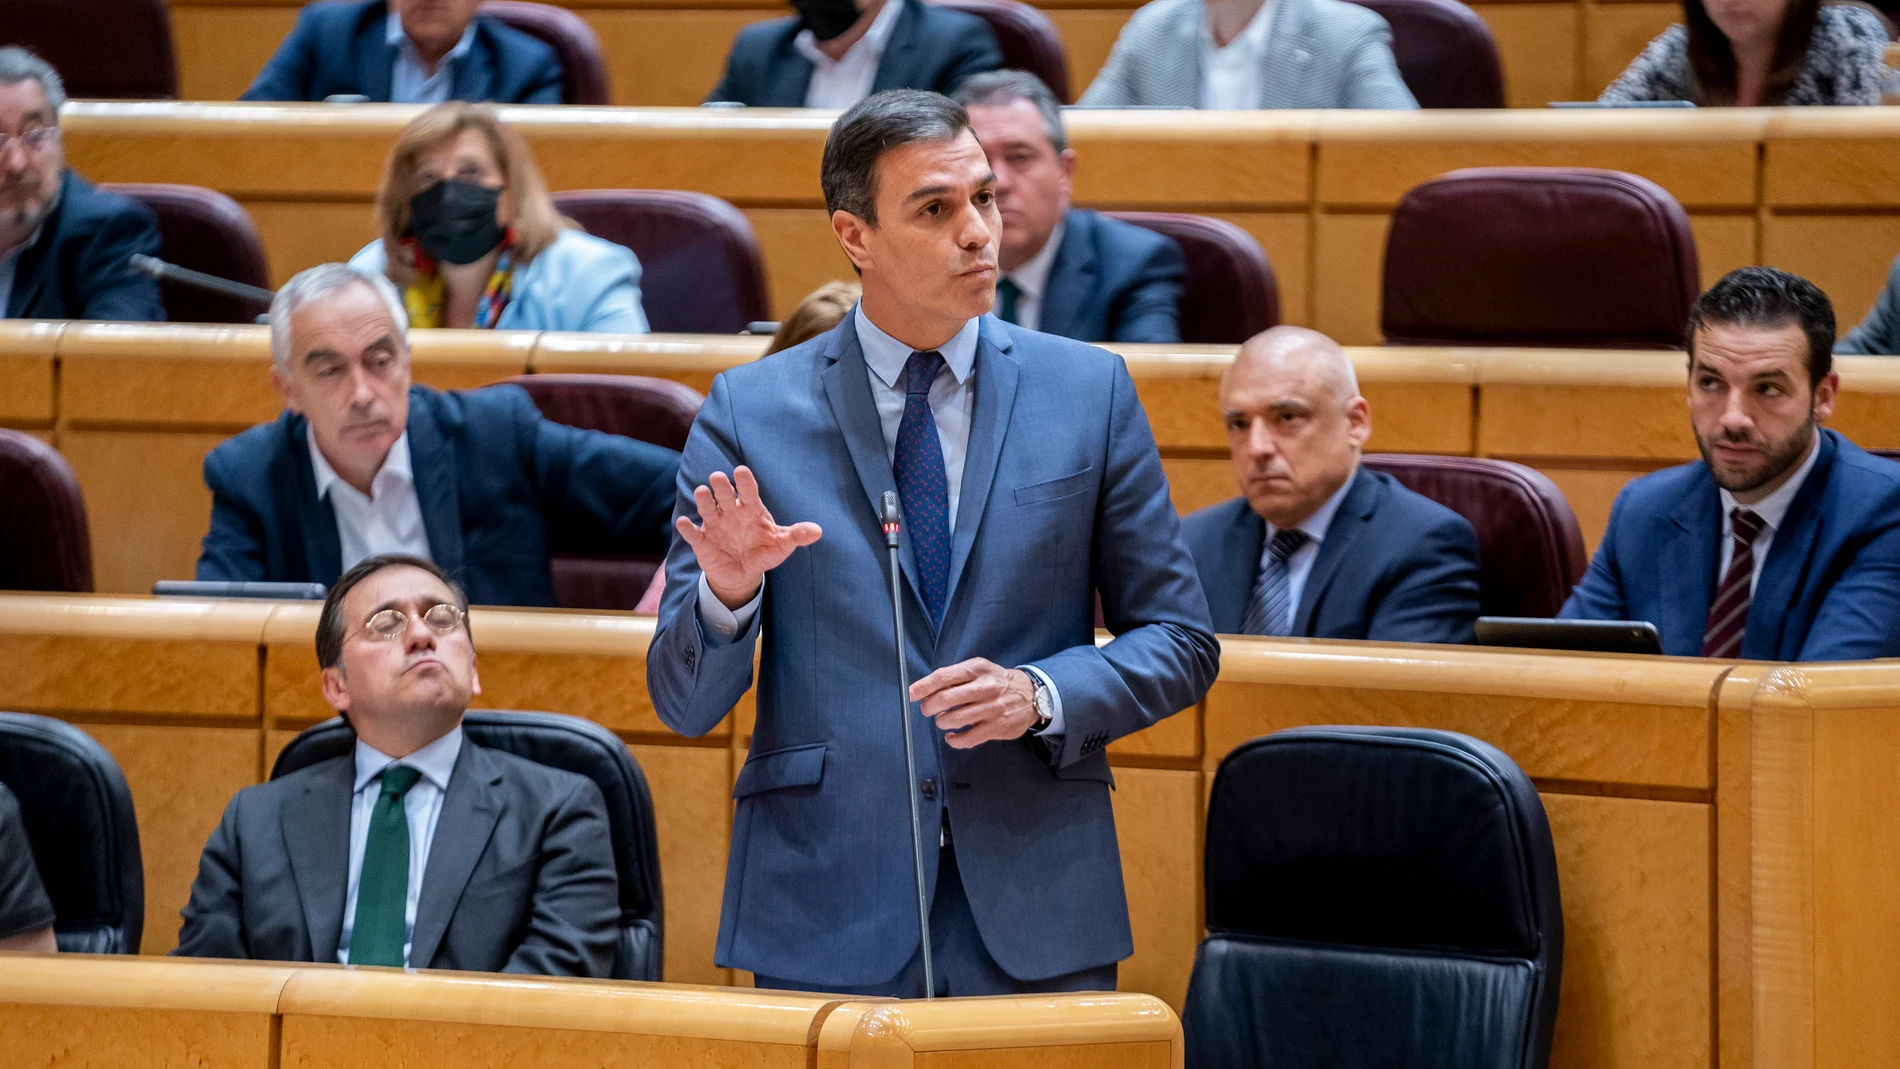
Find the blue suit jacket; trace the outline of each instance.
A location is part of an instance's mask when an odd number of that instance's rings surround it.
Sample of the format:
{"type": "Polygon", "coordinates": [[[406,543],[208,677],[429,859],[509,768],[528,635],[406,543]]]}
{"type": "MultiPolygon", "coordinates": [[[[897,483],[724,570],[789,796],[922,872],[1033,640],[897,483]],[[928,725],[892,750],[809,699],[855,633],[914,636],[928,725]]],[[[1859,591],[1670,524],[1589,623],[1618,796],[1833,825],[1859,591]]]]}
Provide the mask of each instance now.
{"type": "Polygon", "coordinates": [[[129,259],[135,254],[160,255],[160,236],[154,215],[145,205],[116,193],[100,190],[70,170],[63,174],[59,205],[43,224],[38,241],[21,252],[4,311],[6,318],[162,321],[166,316],[157,282],[132,270],[129,259]]]}
{"type": "MultiPolygon", "coordinates": [[[[1834,431],[1823,429],[1820,454],[1775,535],[1753,594],[1741,651],[1744,660],[1833,661],[1900,656],[1900,469],[1900,465],[1869,455],[1834,431]]],[[[1724,531],[1718,490],[1704,461],[1656,472],[1628,483],[1616,500],[1607,529],[1587,572],[1560,612],[1562,618],[1649,621],[1658,627],[1666,655],[1697,656],[1701,651],[1724,531]]]]}
{"type": "Polygon", "coordinates": [[[1071,209],[1065,214],[1063,236],[1049,275],[1038,328],[1044,332],[1087,341],[1173,343],[1181,341],[1177,306],[1185,285],[1185,260],[1177,243],[1166,236],[1083,209],[1071,209]]]}
{"type": "MultiPolygon", "coordinates": [[[[1481,608],[1477,537],[1469,522],[1449,509],[1405,488],[1390,476],[1361,467],[1319,547],[1294,616],[1293,636],[1401,642],[1470,643],[1481,608]]],[[[1197,511],[1182,521],[1185,533],[1218,631],[1239,634],[1257,573],[1267,525],[1242,496],[1197,511]]]]}
{"type": "MultiPolygon", "coordinates": [[[[1121,358],[1098,349],[1011,327],[987,315],[980,324],[974,402],[943,624],[933,629],[922,607],[908,534],[901,541],[907,653],[912,678],[978,655],[1005,666],[1036,665],[1058,686],[1066,727],[1056,746],[1028,737],[958,751],[943,744],[938,728],[913,711],[925,829],[936,829],[946,802],[969,903],[989,954],[1015,978],[1040,979],[1113,963],[1132,951],[1112,809],[1106,744],[1199,702],[1217,672],[1218,650],[1145,415],[1121,358]],[[1114,641],[1093,644],[1096,589],[1114,641]]],[[[734,789],[737,805],[716,962],[819,985],[880,983],[897,975],[918,946],[887,555],[875,505],[895,484],[852,316],[837,328],[795,348],[720,374],[685,446],[677,510],[698,518],[690,488],[743,462],[757,472],[763,499],[779,522],[817,521],[824,536],[767,575],[762,607],[745,634],[717,643],[698,624],[696,559],[682,539],[669,556],[665,605],[648,657],[648,688],[661,718],[691,737],[709,732],[752,685],[754,648],[763,641],[752,748],[734,789]]],[[[934,889],[937,850],[924,851],[934,889]]]]}
{"type": "MultiPolygon", "coordinates": [[[[988,24],[975,15],[910,0],[891,0],[904,6],[880,62],[871,92],[897,88],[928,90],[950,95],[968,76],[1001,68],[1002,55],[988,24]]],[[[792,45],[802,27],[796,16],[764,21],[745,26],[734,39],[723,78],[707,97],[707,101],[731,101],[757,107],[803,107],[813,64],[792,45]]]]}
{"type": "MultiPolygon", "coordinates": [[[[572,229],[564,229],[550,246],[515,273],[509,300],[494,328],[500,330],[582,331],[631,334],[648,333],[649,325],[643,307],[640,287],[641,265],[633,252],[621,245],[572,229]]],[[[350,259],[350,264],[375,273],[387,273],[387,256],[381,239],[373,240],[350,259]]]]}
{"type": "MultiPolygon", "coordinates": [[[[553,606],[550,552],[658,555],[668,546],[672,486],[679,455],[665,448],[615,435],[572,428],[543,419],[525,392],[511,385],[451,394],[413,385],[407,425],[413,472],[432,559],[460,582],[473,604],[553,606]]],[[[341,571],[341,551],[333,509],[317,495],[304,418],[287,410],[274,422],[259,425],[219,445],[205,458],[204,475],[213,495],[212,521],[197,566],[198,579],[334,583],[341,571]]]]}
{"type": "MultiPolygon", "coordinates": [[[[322,0],[304,5],[295,27],[241,98],[250,101],[320,101],[334,94],[359,94],[378,102],[390,102],[395,51],[386,41],[388,6],[385,0],[322,0]]],[[[476,15],[473,46],[457,66],[450,96],[456,100],[497,102],[507,104],[562,104],[563,69],[551,46],[488,16],[476,15]]]]}

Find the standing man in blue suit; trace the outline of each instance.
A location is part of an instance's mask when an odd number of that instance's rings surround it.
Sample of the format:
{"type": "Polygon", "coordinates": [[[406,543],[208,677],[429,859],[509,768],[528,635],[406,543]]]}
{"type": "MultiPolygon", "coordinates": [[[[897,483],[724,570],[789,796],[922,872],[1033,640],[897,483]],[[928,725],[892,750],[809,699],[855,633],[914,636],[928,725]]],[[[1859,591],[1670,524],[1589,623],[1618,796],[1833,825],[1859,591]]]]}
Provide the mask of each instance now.
{"type": "Polygon", "coordinates": [[[649,693],[663,720],[690,737],[709,732],[750,688],[755,647],[762,664],[753,743],[734,790],[738,802],[716,963],[755,971],[761,986],[911,996],[923,994],[906,791],[917,791],[929,840],[925,853],[939,994],[959,995],[1114,988],[1117,962],[1133,951],[1112,812],[1107,744],[1198,702],[1216,675],[1218,649],[1171,506],[1155,443],[1123,361],[1101,350],[1009,326],[989,315],[996,275],[995,178],[960,106],[936,94],[900,90],[873,96],[840,117],[826,145],[821,178],[836,237],[863,277],[863,302],[833,331],[717,378],[685,449],[665,603],[648,658],[649,693]],[[902,499],[901,575],[919,783],[906,783],[887,563],[877,503],[893,489],[902,499]],[[1097,648],[1093,628],[1097,590],[1113,641],[1097,648]]]}
{"type": "Polygon", "coordinates": [[[1345,352],[1329,337],[1304,328],[1282,325],[1247,341],[1221,380],[1221,398],[1233,466],[1243,496],[1195,512],[1183,524],[1217,628],[1223,633],[1415,642],[1470,643],[1480,608],[1477,534],[1462,516],[1360,465],[1361,450],[1372,429],[1370,410],[1345,352]]]}
{"type": "Polygon", "coordinates": [[[1086,210],[1069,207],[1076,154],[1068,144],[1056,96],[1035,76],[1024,71],[998,71],[974,76],[955,95],[969,111],[975,132],[997,174],[1002,231],[996,314],[1005,321],[1083,341],[1174,343],[1181,341],[1177,306],[1185,285],[1185,261],[1178,245],[1166,236],[1086,210]]]}
{"type": "Polygon", "coordinates": [[[294,28],[241,99],[251,101],[321,101],[333,95],[360,95],[377,102],[437,104],[452,100],[522,104],[561,104],[563,97],[563,69],[551,46],[490,16],[476,14],[481,0],[321,0],[303,6],[294,28]]]}
{"type": "Polygon", "coordinates": [[[1732,271],[1696,300],[1688,324],[1688,404],[1702,460],[1635,479],[1619,495],[1591,566],[1559,614],[1564,618],[1649,621],[1658,627],[1666,654],[1785,661],[1856,660],[1900,655],[1900,465],[1871,456],[1823,424],[1833,413],[1839,377],[1831,368],[1836,323],[1828,297],[1807,280],[1771,268],[1751,267],[1732,271]]]}
{"type": "Polygon", "coordinates": [[[447,393],[412,383],[403,301],[383,273],[330,263],[301,272],[278,291],[270,312],[274,386],[286,401],[283,415],[220,444],[206,458],[203,475],[212,494],[212,518],[196,569],[199,580],[335,583],[348,568],[373,555],[399,553],[431,561],[457,581],[476,604],[554,606],[550,557],[558,537],[568,552],[653,556],[664,553],[679,455],[671,450],[617,435],[568,427],[543,419],[525,392],[513,385],[447,393]]]}
{"type": "Polygon", "coordinates": [[[791,0],[796,16],[755,23],[742,29],[733,42],[723,76],[706,101],[738,103],[756,107],[848,108],[874,92],[903,87],[950,93],[971,75],[1001,67],[1002,55],[988,24],[977,16],[917,0],[791,0]]]}

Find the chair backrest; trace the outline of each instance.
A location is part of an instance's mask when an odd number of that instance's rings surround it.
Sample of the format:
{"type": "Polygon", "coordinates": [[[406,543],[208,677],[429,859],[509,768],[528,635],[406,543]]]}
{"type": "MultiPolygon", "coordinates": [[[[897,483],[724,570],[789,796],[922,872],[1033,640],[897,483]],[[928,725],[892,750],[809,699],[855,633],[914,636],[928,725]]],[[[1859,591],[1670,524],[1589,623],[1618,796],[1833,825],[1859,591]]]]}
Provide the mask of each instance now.
{"type": "MultiPolygon", "coordinates": [[[[613,979],[660,981],[663,970],[663,900],[653,804],[644,775],[625,744],[604,727],[578,717],[541,712],[468,711],[463,720],[465,738],[481,746],[503,751],[539,764],[585,776],[598,785],[606,803],[621,903],[620,934],[613,979]]],[[[278,755],[269,776],[272,780],[353,751],[356,735],[341,718],[332,718],[300,732],[278,755]]]]}
{"type": "MultiPolygon", "coordinates": [[[[671,380],[622,375],[573,374],[569,375],[527,375],[505,380],[526,390],[545,418],[565,425],[622,435],[681,451],[703,399],[697,391],[671,380]]],[[[551,530],[553,584],[559,606],[574,609],[637,610],[659,575],[663,558],[601,554],[598,548],[577,544],[561,530],[551,530]]]]}
{"type": "Polygon", "coordinates": [[[1457,456],[1377,454],[1362,458],[1366,468],[1393,476],[1404,486],[1460,514],[1474,526],[1479,545],[1481,613],[1488,616],[1554,617],[1588,564],[1578,521],[1562,492],[1543,474],[1524,465],[1492,459],[1457,456]]]}
{"type": "Polygon", "coordinates": [[[1672,196],[1649,180],[1622,172],[1577,168],[1478,168],[1449,172],[1409,190],[1393,213],[1384,263],[1382,327],[1388,345],[1411,345],[1654,348],[1681,347],[1688,311],[1700,287],[1695,241],[1685,212],[1672,196]]]}
{"type": "Polygon", "coordinates": [[[39,876],[56,911],[55,934],[60,951],[72,953],[136,954],[140,949],[145,908],[141,851],[133,799],[117,763],[94,739],[70,724],[37,715],[0,712],[0,781],[17,797],[39,876]]]}
{"type": "Polygon", "coordinates": [[[740,333],[752,322],[769,318],[764,268],[756,238],[747,218],[728,202],[704,193],[672,190],[592,190],[555,193],[552,197],[557,209],[594,235],[630,248],[640,260],[643,307],[653,332],[740,333]]]}
{"type": "Polygon", "coordinates": [[[1394,55],[1402,78],[1422,108],[1505,108],[1503,73],[1497,45],[1484,20],[1459,0],[1352,0],[1380,14],[1392,29],[1394,55]]]}
{"type": "Polygon", "coordinates": [[[175,99],[179,93],[168,0],[7,0],[0,12],[4,15],[4,43],[28,47],[58,70],[68,96],[74,99],[175,99]]]}
{"type": "Polygon", "coordinates": [[[1198,951],[1183,1016],[1189,1067],[1355,1066],[1365,1069],[1540,1069],[1547,1066],[1562,968],[1563,924],[1553,846],[1544,810],[1530,779],[1502,752],[1473,738],[1445,731],[1371,727],[1313,727],[1277,732],[1238,747],[1221,762],[1207,808],[1205,864],[1207,937],[1198,951]]]}
{"type": "Polygon", "coordinates": [[[1263,249],[1251,235],[1229,221],[1177,212],[1104,212],[1110,217],[1165,235],[1180,245],[1186,262],[1186,286],[1178,308],[1183,342],[1213,344],[1239,343],[1279,323],[1279,298],[1276,277],[1263,249]]]}
{"type": "Polygon", "coordinates": [[[518,0],[488,0],[478,7],[478,13],[490,16],[510,27],[545,42],[554,49],[563,71],[563,103],[571,105],[605,105],[611,103],[610,80],[597,37],[584,19],[564,7],[518,0]]]}
{"type": "Polygon", "coordinates": [[[1038,76],[1062,103],[1071,103],[1068,57],[1060,35],[1052,21],[1037,8],[1019,0],[929,0],[937,5],[978,16],[987,23],[996,39],[1003,58],[1003,68],[1022,70],[1038,76]]]}
{"type": "MultiPolygon", "coordinates": [[[[142,202],[157,215],[161,241],[160,258],[178,266],[260,288],[271,289],[266,252],[251,217],[235,200],[215,190],[191,185],[122,183],[103,187],[142,202]]],[[[268,304],[220,296],[168,281],[160,283],[168,320],[173,322],[249,324],[268,311],[268,304]]]]}
{"type": "Polygon", "coordinates": [[[0,590],[87,592],[94,590],[88,525],[82,490],[66,460],[52,447],[24,432],[0,428],[0,590]]]}

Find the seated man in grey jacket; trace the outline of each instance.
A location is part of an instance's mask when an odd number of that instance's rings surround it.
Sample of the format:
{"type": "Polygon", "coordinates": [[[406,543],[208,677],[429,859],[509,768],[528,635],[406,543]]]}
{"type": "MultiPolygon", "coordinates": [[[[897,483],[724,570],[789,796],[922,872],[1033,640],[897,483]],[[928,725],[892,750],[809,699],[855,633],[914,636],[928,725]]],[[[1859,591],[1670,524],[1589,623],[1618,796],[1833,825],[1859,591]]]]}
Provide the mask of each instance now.
{"type": "Polygon", "coordinates": [[[1168,106],[1210,109],[1416,109],[1417,103],[1400,76],[1392,51],[1392,31],[1377,13],[1346,0],[1153,0],[1138,10],[1124,27],[1105,65],[1078,103],[1088,107],[1168,106]]]}
{"type": "Polygon", "coordinates": [[[324,695],[358,735],[354,751],[237,792],[204,851],[181,929],[177,955],[593,977],[610,975],[617,939],[618,893],[605,802],[592,780],[478,745],[463,736],[462,719],[472,694],[480,693],[464,595],[437,566],[420,558],[384,554],[365,559],[336,580],[324,605],[315,637],[324,695]]]}
{"type": "Polygon", "coordinates": [[[1886,287],[1866,317],[1834,346],[1833,352],[1840,354],[1863,354],[1900,355],[1900,258],[1896,258],[1892,266],[1886,287]]]}

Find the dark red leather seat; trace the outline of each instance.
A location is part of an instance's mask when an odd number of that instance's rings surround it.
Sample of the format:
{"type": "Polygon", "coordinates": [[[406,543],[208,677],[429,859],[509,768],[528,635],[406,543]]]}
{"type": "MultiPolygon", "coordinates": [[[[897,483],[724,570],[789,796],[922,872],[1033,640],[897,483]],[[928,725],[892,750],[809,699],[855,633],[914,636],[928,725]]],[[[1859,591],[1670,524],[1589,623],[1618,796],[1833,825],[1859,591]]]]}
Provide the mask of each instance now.
{"type": "Polygon", "coordinates": [[[0,428],[0,589],[88,593],[94,589],[87,517],[81,488],[63,457],[51,447],[24,432],[0,428]]]}
{"type": "MultiPolygon", "coordinates": [[[[614,433],[677,450],[682,449],[703,398],[697,391],[675,381],[627,375],[523,375],[504,381],[524,388],[545,418],[565,425],[614,433]]],[[[653,590],[652,611],[657,610],[657,589],[662,581],[661,558],[562,552],[562,531],[550,531],[553,547],[553,580],[557,600],[562,608],[625,610],[640,608],[643,597],[653,590]]]]}
{"type": "Polygon", "coordinates": [[[1108,216],[1169,236],[1181,246],[1186,262],[1186,288],[1178,309],[1183,342],[1213,344],[1239,343],[1279,323],[1279,299],[1275,274],[1262,248],[1252,236],[1232,223],[1206,216],[1161,212],[1105,212],[1108,216]]]}
{"type": "Polygon", "coordinates": [[[1352,0],[1381,14],[1392,30],[1394,55],[1402,77],[1422,108],[1501,108],[1505,106],[1503,75],[1497,45],[1485,22],[1472,9],[1456,0],[1352,0]]]}
{"type": "Polygon", "coordinates": [[[1456,456],[1373,454],[1362,459],[1367,469],[1388,474],[1410,489],[1460,514],[1475,527],[1479,544],[1481,613],[1488,616],[1554,617],[1587,565],[1579,524],[1565,497],[1547,477],[1527,466],[1491,459],[1456,456]]]}
{"type": "Polygon", "coordinates": [[[563,103],[571,105],[605,105],[610,103],[610,80],[597,37],[585,20],[566,8],[517,0],[488,0],[479,7],[479,13],[491,16],[512,28],[541,40],[553,48],[563,69],[563,103]]]}
{"type": "Polygon", "coordinates": [[[1023,70],[1037,75],[1062,103],[1071,103],[1067,53],[1056,27],[1038,8],[1015,0],[930,0],[936,4],[978,16],[987,22],[997,40],[1003,59],[1003,68],[1023,70]]]}
{"type": "MultiPolygon", "coordinates": [[[[161,237],[160,258],[176,265],[253,286],[271,289],[266,253],[252,219],[242,207],[226,195],[210,189],[190,185],[113,183],[103,187],[140,201],[157,214],[161,237]]],[[[161,291],[168,318],[172,322],[249,324],[268,311],[268,304],[220,296],[170,282],[162,282],[161,291]]]]}
{"type": "Polygon", "coordinates": [[[75,99],[175,99],[179,92],[167,0],[6,0],[0,7],[0,42],[28,47],[58,70],[68,96],[75,99]]]}
{"type": "Polygon", "coordinates": [[[1384,264],[1382,328],[1388,345],[1674,348],[1681,346],[1688,312],[1700,288],[1695,241],[1685,212],[1670,194],[1646,179],[1622,172],[1578,168],[1480,168],[1449,172],[1409,190],[1393,214],[1384,264]]]}
{"type": "Polygon", "coordinates": [[[557,209],[594,235],[630,248],[641,261],[643,306],[652,330],[659,333],[741,333],[750,322],[770,319],[763,265],[756,239],[747,218],[728,202],[704,193],[670,190],[592,190],[555,193],[552,197],[557,209]]]}

